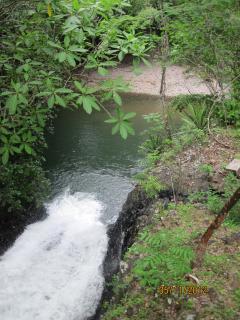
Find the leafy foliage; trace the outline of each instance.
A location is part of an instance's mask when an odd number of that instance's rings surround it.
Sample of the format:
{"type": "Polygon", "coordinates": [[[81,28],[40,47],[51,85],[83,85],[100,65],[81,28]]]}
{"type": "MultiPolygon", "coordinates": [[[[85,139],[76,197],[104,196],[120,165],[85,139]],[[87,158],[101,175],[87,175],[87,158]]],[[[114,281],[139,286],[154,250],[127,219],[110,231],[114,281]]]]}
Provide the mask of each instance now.
{"type": "MultiPolygon", "coordinates": [[[[15,197],[5,197],[6,201],[2,202],[4,206],[12,209],[20,207],[19,200],[23,207],[26,202],[25,195],[18,184],[13,185],[11,175],[17,165],[21,173],[20,166],[30,166],[34,162],[40,173],[42,153],[46,145],[44,133],[60,108],[71,108],[82,109],[89,114],[93,112],[102,110],[110,114],[103,105],[107,101],[112,101],[116,106],[116,116],[111,115],[108,122],[114,124],[113,133],[119,133],[125,140],[129,134],[135,134],[131,123],[134,113],[125,113],[119,108],[122,103],[120,93],[125,91],[128,86],[120,79],[103,81],[97,88],[89,85],[78,73],[80,69],[81,75],[90,70],[96,70],[102,75],[106,75],[109,67],[115,66],[127,55],[133,56],[135,65],[142,61],[147,62],[148,51],[152,49],[155,41],[151,36],[147,36],[147,27],[139,26],[138,17],[126,16],[124,10],[129,7],[128,0],[82,0],[66,1],[62,0],[38,1],[22,1],[16,2],[9,0],[1,7],[0,15],[4,18],[1,30],[0,79],[1,84],[0,99],[0,153],[1,159],[0,170],[5,173],[0,183],[14,191],[15,197]]],[[[23,184],[30,184],[23,173],[19,178],[23,184]]],[[[33,187],[29,195],[29,200],[38,195],[33,187]]],[[[5,188],[0,191],[2,199],[5,188]]]]}
{"type": "Polygon", "coordinates": [[[145,115],[143,116],[146,121],[149,125],[149,127],[142,133],[147,137],[146,139],[142,145],[141,144],[140,150],[145,153],[145,154],[154,152],[159,153],[163,150],[164,144],[164,125],[161,114],[157,113],[150,113],[152,114],[145,115]]]}
{"type": "Polygon", "coordinates": [[[135,246],[130,252],[136,254],[141,254],[145,257],[136,261],[133,271],[135,276],[137,276],[142,286],[149,286],[157,289],[160,285],[183,284],[184,282],[184,275],[191,271],[190,263],[194,256],[192,249],[184,244],[184,240],[186,236],[183,229],[178,228],[177,232],[170,230],[166,230],[154,233],[148,233],[147,229],[140,236],[140,240],[143,240],[142,245],[135,246]]]}
{"type": "Polygon", "coordinates": [[[151,198],[155,197],[160,191],[164,189],[164,185],[160,182],[159,182],[158,178],[146,172],[142,173],[140,173],[135,176],[135,178],[137,181],[142,187],[148,196],[151,198]]]}
{"type": "MultiPolygon", "coordinates": [[[[215,213],[219,213],[219,212],[222,208],[225,202],[229,199],[239,186],[239,179],[231,173],[225,177],[224,182],[223,191],[221,194],[218,192],[210,190],[205,192],[201,192],[191,195],[190,199],[193,203],[198,201],[204,203],[211,212],[215,213]]],[[[231,210],[227,219],[228,222],[232,222],[236,224],[239,224],[240,220],[239,215],[239,211],[240,205],[238,202],[231,210]]],[[[206,169],[211,172],[212,169],[208,168],[206,169]]]]}
{"type": "MultiPolygon", "coordinates": [[[[123,139],[126,139],[128,135],[129,134],[134,135],[134,130],[130,125],[129,120],[134,117],[135,117],[136,113],[133,112],[125,113],[119,108],[117,108],[116,111],[116,116],[112,116],[110,119],[106,120],[105,121],[105,122],[110,124],[114,124],[114,128],[113,126],[112,131],[113,136],[115,134],[119,131],[123,139]]],[[[119,98],[117,98],[118,100],[120,97],[121,96],[118,96],[119,98]]],[[[122,100],[119,100],[119,104],[120,102],[122,100]]],[[[116,97],[117,97],[116,95],[115,98],[116,100],[116,97]]]]}

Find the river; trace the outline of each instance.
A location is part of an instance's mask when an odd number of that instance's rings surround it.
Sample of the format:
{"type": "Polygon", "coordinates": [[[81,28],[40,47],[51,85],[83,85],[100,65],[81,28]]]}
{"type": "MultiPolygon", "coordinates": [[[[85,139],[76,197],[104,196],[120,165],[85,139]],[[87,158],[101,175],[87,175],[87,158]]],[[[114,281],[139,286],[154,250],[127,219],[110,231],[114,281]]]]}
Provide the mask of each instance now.
{"type": "Polygon", "coordinates": [[[139,162],[138,146],[142,140],[140,133],[147,126],[141,115],[151,112],[156,112],[160,110],[159,99],[135,97],[125,97],[123,106],[124,110],[137,112],[137,116],[134,120],[136,134],[124,142],[118,135],[111,136],[111,126],[104,123],[105,113],[96,112],[90,116],[80,111],[62,111],[58,118],[54,120],[54,134],[48,136],[48,150],[46,154],[47,161],[46,166],[53,188],[51,199],[45,206],[47,211],[47,218],[26,227],[25,231],[20,235],[13,245],[0,259],[0,320],[84,320],[94,314],[102,293],[104,282],[102,271],[102,264],[107,248],[107,226],[115,221],[128,194],[134,186],[131,176],[138,172],[140,167],[139,162]]]}

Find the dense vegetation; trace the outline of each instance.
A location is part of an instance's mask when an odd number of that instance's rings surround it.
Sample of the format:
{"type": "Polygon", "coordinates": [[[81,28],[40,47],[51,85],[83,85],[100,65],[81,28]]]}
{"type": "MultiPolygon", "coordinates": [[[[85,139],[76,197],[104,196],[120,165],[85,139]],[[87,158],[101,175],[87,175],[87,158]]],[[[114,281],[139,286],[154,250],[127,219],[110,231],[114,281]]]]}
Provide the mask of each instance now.
{"type": "MultiPolygon", "coordinates": [[[[185,115],[188,131],[190,125],[192,134],[198,136],[208,129],[210,134],[213,125],[238,126],[240,121],[239,95],[240,81],[239,73],[240,69],[239,59],[240,45],[238,37],[240,29],[239,4],[237,0],[206,1],[172,0],[167,1],[147,0],[79,0],[13,1],[1,1],[0,17],[2,21],[1,34],[0,76],[1,86],[0,115],[0,152],[1,156],[0,173],[0,198],[1,206],[9,211],[20,210],[40,205],[48,192],[49,183],[42,168],[43,162],[43,151],[46,146],[45,133],[49,128],[52,120],[61,108],[82,108],[89,114],[101,110],[106,112],[106,122],[113,125],[112,134],[119,132],[125,140],[129,134],[135,134],[130,122],[135,113],[125,113],[121,108],[121,98],[120,93],[126,90],[127,85],[119,79],[102,81],[101,85],[94,87],[87,84],[86,75],[88,71],[96,70],[102,75],[107,74],[109,67],[115,66],[127,57],[131,57],[134,71],[139,72],[140,61],[148,65],[148,55],[154,51],[158,56],[158,60],[164,65],[175,62],[187,65],[205,79],[213,95],[209,97],[190,98],[187,102],[185,97],[179,99],[174,105],[185,115]],[[105,107],[107,101],[113,101],[116,106],[116,113],[113,117],[105,107]]],[[[152,146],[154,153],[150,153],[150,157],[156,157],[162,150],[162,139],[156,147],[152,146]]],[[[165,143],[169,147],[173,144],[167,131],[165,143]]]]}
{"type": "MultiPolygon", "coordinates": [[[[150,198],[156,198],[161,190],[166,188],[165,181],[159,179],[154,170],[159,163],[172,174],[171,179],[172,201],[166,210],[160,203],[156,209],[151,224],[141,232],[136,243],[130,250],[126,258],[127,263],[133,268],[127,273],[119,276],[114,287],[118,300],[109,307],[104,319],[158,319],[164,315],[169,319],[179,319],[179,309],[183,319],[193,319],[185,314],[200,307],[202,302],[174,295],[159,299],[159,286],[163,284],[174,285],[190,284],[184,275],[193,271],[191,263],[195,257],[194,242],[206,228],[206,221],[213,219],[209,213],[218,213],[222,206],[239,186],[239,179],[232,174],[225,175],[220,191],[211,187],[207,191],[191,193],[188,204],[178,203],[176,178],[182,185],[181,164],[176,168],[176,157],[186,149],[195,146],[206,150],[214,142],[214,151],[221,147],[230,151],[229,141],[237,144],[240,136],[240,2],[235,0],[20,0],[0,0],[1,37],[0,68],[0,209],[10,213],[23,214],[41,205],[49,193],[50,185],[43,168],[46,143],[45,134],[51,129],[52,121],[63,108],[82,109],[89,114],[101,111],[106,113],[106,125],[112,125],[112,134],[119,133],[123,139],[135,133],[131,121],[135,114],[123,112],[121,93],[128,90],[128,84],[120,80],[104,80],[96,86],[88,83],[87,75],[91,70],[107,76],[108,69],[126,61],[132,61],[133,72],[140,73],[140,63],[148,65],[152,59],[161,64],[163,70],[170,64],[183,64],[202,78],[210,89],[211,95],[197,95],[179,96],[171,102],[164,118],[159,114],[148,114],[145,118],[151,127],[144,132],[146,139],[140,148],[144,156],[146,170],[136,177],[150,198]],[[181,124],[176,131],[171,125],[171,114],[177,112],[181,115],[181,124]],[[115,106],[114,111],[106,106],[109,102],[115,106]],[[122,300],[122,291],[127,293],[122,300]],[[179,176],[174,177],[175,168],[179,176]]],[[[222,247],[221,236],[214,238],[216,246],[211,249],[211,255],[207,255],[203,265],[196,272],[204,284],[214,289],[207,299],[208,304],[200,310],[200,318],[211,316],[215,319],[239,319],[240,288],[228,288],[231,276],[235,286],[240,277],[239,272],[235,275],[239,262],[238,246],[222,247]],[[229,270],[229,280],[225,274],[225,267],[229,270]],[[219,291],[224,300],[218,299],[219,291]]],[[[231,210],[229,219],[225,222],[224,237],[239,227],[239,215],[240,203],[231,210]]],[[[214,168],[207,162],[201,164],[198,169],[204,173],[207,180],[211,180],[214,168]]],[[[164,104],[164,78],[162,78],[162,86],[159,91],[164,104]]],[[[227,163],[219,163],[223,168],[227,163]]],[[[233,156],[240,158],[239,153],[233,156]]]]}
{"type": "Polygon", "coordinates": [[[239,279],[240,256],[237,243],[229,235],[240,229],[232,224],[225,224],[221,231],[216,234],[205,258],[203,265],[196,269],[192,270],[191,261],[194,256],[194,244],[196,240],[206,227],[205,219],[212,219],[211,215],[203,210],[195,207],[191,204],[180,203],[176,206],[173,202],[167,209],[163,209],[161,202],[156,202],[153,215],[147,226],[141,230],[135,242],[125,255],[122,270],[112,281],[114,297],[110,302],[105,303],[106,312],[102,318],[106,320],[128,320],[189,319],[195,319],[234,320],[239,318],[240,291],[237,280],[232,279],[239,279]],[[189,281],[187,274],[193,274],[200,282],[189,281]],[[229,239],[228,245],[223,246],[223,239],[229,239]],[[200,287],[203,294],[194,294],[198,291],[200,287]]]}
{"type": "Polygon", "coordinates": [[[135,113],[125,114],[120,108],[122,102],[119,93],[126,90],[126,85],[120,80],[113,80],[104,81],[97,88],[88,86],[84,76],[87,71],[96,70],[102,75],[107,74],[107,68],[115,65],[124,59],[125,55],[132,55],[135,68],[137,68],[140,61],[147,63],[145,58],[148,52],[156,42],[155,35],[148,30],[151,24],[142,15],[135,17],[124,14],[129,5],[128,1],[114,0],[102,0],[97,2],[93,0],[75,1],[22,1],[16,2],[10,0],[6,2],[1,1],[1,9],[0,14],[2,21],[0,66],[1,78],[0,127],[1,139],[0,152],[1,156],[0,173],[0,204],[9,211],[26,209],[29,205],[40,205],[48,192],[48,182],[42,169],[43,151],[46,146],[44,134],[51,124],[51,120],[61,108],[82,108],[89,114],[103,109],[107,115],[107,122],[113,125],[112,134],[119,132],[125,140],[129,134],[135,134],[130,122],[135,113]],[[103,105],[107,102],[112,100],[116,106],[116,115],[112,116],[103,105]]]}

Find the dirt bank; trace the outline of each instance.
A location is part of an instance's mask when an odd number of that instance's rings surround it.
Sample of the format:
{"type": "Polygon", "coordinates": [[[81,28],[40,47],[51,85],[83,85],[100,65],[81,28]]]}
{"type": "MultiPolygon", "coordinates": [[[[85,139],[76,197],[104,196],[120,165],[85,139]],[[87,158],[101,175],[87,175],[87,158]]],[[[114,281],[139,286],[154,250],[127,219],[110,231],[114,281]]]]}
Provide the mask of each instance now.
{"type": "MultiPolygon", "coordinates": [[[[88,77],[89,81],[95,84],[99,82],[110,78],[114,79],[120,77],[121,77],[130,84],[130,88],[129,93],[138,94],[143,94],[155,96],[159,96],[159,93],[161,81],[162,68],[156,64],[152,64],[151,68],[144,65],[141,66],[142,73],[138,75],[135,74],[131,65],[122,65],[116,68],[109,69],[109,74],[106,76],[102,76],[95,72],[89,74],[88,77]]],[[[203,80],[196,76],[192,74],[187,73],[185,68],[181,66],[174,65],[167,68],[166,77],[166,96],[169,98],[174,97],[181,94],[209,94],[210,90],[203,81],[203,80]]]]}

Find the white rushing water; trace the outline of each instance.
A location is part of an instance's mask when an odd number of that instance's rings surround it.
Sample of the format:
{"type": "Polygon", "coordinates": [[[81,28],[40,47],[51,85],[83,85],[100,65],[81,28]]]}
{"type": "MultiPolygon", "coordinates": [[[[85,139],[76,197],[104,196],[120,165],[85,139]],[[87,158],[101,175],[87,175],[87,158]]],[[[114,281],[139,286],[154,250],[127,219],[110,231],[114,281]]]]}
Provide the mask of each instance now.
{"type": "Polygon", "coordinates": [[[79,193],[70,195],[67,191],[47,206],[48,216],[45,220],[29,225],[23,234],[18,238],[13,246],[1,257],[0,264],[0,320],[82,320],[93,314],[99,301],[103,287],[103,279],[101,267],[107,248],[107,240],[106,228],[99,220],[104,206],[89,194],[79,193]]]}

